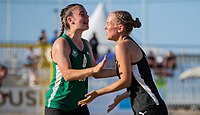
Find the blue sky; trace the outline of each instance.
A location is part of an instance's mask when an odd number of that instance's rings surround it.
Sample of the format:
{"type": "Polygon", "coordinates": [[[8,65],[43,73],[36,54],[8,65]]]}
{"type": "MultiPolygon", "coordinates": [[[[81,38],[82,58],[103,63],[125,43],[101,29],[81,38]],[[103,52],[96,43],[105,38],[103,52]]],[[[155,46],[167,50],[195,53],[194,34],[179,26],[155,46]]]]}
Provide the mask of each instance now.
{"type": "MultiPolygon", "coordinates": [[[[7,4],[6,4],[8,0],[0,0],[0,41],[5,40],[12,40],[10,41],[22,40],[28,42],[36,42],[39,36],[42,29],[45,29],[49,38],[53,36],[53,31],[60,28],[60,20],[59,13],[61,8],[70,3],[79,3],[83,4],[90,16],[98,3],[100,1],[104,3],[107,11],[120,10],[120,9],[129,11],[134,17],[139,17],[142,23],[144,24],[144,18],[142,14],[142,7],[141,0],[122,0],[124,1],[116,0],[69,0],[32,0],[27,1],[25,0],[10,0],[12,3],[10,9],[11,13],[10,17],[11,17],[9,22],[7,13],[9,8],[7,4]],[[54,12],[54,9],[58,9],[57,13],[54,12]],[[10,38],[8,38],[7,33],[9,33],[10,38]],[[10,22],[11,26],[7,26],[10,22]],[[11,29],[6,28],[10,27],[11,29]],[[9,30],[9,32],[6,31],[9,30]]],[[[143,28],[133,31],[134,37],[139,41],[143,43],[154,44],[160,44],[171,45],[175,44],[182,45],[180,44],[195,45],[200,45],[200,14],[199,16],[200,8],[200,1],[196,0],[150,0],[147,4],[147,23],[143,28]],[[146,25],[147,29],[147,37],[144,39],[142,39],[142,31],[146,25]]]]}

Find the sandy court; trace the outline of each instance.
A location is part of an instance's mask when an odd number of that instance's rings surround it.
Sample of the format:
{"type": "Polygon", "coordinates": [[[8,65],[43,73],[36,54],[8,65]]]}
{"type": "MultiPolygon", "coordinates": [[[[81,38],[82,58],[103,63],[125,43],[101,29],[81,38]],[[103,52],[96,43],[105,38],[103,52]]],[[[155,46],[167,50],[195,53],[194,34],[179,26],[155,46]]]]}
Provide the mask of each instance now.
{"type": "Polygon", "coordinates": [[[200,110],[186,110],[181,109],[177,110],[169,110],[169,115],[200,115],[200,110]]]}

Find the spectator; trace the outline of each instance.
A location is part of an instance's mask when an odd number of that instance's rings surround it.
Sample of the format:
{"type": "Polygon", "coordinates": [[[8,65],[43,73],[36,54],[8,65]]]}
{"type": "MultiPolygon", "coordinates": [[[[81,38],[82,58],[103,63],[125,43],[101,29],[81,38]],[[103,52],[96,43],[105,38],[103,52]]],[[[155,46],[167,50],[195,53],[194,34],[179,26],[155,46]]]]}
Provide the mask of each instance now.
{"type": "Polygon", "coordinates": [[[29,77],[29,86],[33,86],[37,84],[38,84],[38,79],[37,70],[37,66],[38,58],[39,58],[35,53],[33,49],[33,47],[29,47],[28,49],[28,53],[26,57],[26,60],[24,66],[27,68],[29,77]]]}
{"type": "MultiPolygon", "coordinates": [[[[0,88],[1,88],[3,81],[7,75],[8,73],[7,67],[3,65],[0,65],[0,88]]],[[[0,102],[2,102],[2,99],[6,97],[4,96],[8,96],[7,95],[0,92],[0,102]]]]}
{"type": "Polygon", "coordinates": [[[154,78],[156,85],[161,96],[165,101],[166,95],[166,81],[167,83],[166,75],[166,71],[164,65],[164,60],[162,56],[157,56],[156,59],[156,64],[157,62],[155,72],[156,74],[154,78]]]}
{"type": "Polygon", "coordinates": [[[156,61],[155,56],[152,50],[151,49],[148,53],[147,60],[148,58],[148,63],[150,67],[150,68],[154,70],[156,66],[156,61]]]}
{"type": "Polygon", "coordinates": [[[158,78],[161,78],[165,76],[165,69],[163,64],[164,60],[163,62],[163,57],[159,56],[157,56],[156,59],[156,65],[155,72],[158,78]]]}
{"type": "Polygon", "coordinates": [[[54,36],[51,38],[50,43],[53,44],[54,42],[58,37],[58,31],[56,29],[54,32],[54,36]]]}
{"type": "Polygon", "coordinates": [[[47,44],[47,38],[46,31],[44,30],[41,31],[41,36],[40,36],[38,41],[40,45],[41,44],[47,44]]]}
{"type": "Polygon", "coordinates": [[[28,53],[26,57],[26,60],[25,65],[28,66],[33,66],[36,62],[36,56],[37,58],[36,54],[35,54],[32,46],[28,47],[28,53]]]}
{"type": "Polygon", "coordinates": [[[7,75],[8,73],[7,67],[3,65],[0,65],[0,88],[1,88],[3,81],[7,75]]]}
{"type": "Polygon", "coordinates": [[[171,76],[172,77],[174,72],[174,68],[175,69],[177,65],[176,64],[176,57],[172,51],[169,51],[164,62],[164,66],[166,70],[166,74],[167,76],[171,76]]]}
{"type": "Polygon", "coordinates": [[[98,45],[99,45],[98,41],[96,37],[96,33],[94,31],[93,36],[90,40],[91,41],[89,41],[92,47],[93,54],[96,61],[98,58],[98,45]]]}

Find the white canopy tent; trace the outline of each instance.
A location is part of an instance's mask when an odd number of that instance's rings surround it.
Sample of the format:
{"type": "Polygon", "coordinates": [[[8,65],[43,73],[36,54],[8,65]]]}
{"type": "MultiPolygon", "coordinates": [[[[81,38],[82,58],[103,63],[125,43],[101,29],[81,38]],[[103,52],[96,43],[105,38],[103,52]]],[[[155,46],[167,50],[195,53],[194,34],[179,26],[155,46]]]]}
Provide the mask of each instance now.
{"type": "Polygon", "coordinates": [[[180,74],[180,78],[181,80],[191,78],[200,78],[200,66],[195,66],[197,67],[190,68],[186,70],[180,74]]]}
{"type": "Polygon", "coordinates": [[[89,40],[91,39],[94,32],[96,33],[97,41],[98,39],[99,45],[98,50],[100,54],[104,53],[109,49],[107,48],[113,49],[114,43],[114,42],[107,40],[106,35],[106,33],[104,29],[106,22],[106,21],[108,14],[105,8],[103,3],[99,3],[96,8],[92,14],[89,19],[89,29],[83,32],[83,36],[81,36],[85,39],[89,40]]]}

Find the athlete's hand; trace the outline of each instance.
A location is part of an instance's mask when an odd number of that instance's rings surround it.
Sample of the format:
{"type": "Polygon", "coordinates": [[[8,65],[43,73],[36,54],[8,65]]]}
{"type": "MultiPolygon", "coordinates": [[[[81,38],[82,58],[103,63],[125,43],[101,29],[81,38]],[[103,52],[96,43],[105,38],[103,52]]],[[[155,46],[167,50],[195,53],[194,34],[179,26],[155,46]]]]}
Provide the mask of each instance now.
{"type": "Polygon", "coordinates": [[[93,68],[93,72],[96,73],[97,73],[102,69],[103,69],[104,64],[105,65],[107,58],[107,56],[105,55],[103,60],[93,68]]]}
{"type": "Polygon", "coordinates": [[[130,96],[130,92],[126,92],[128,91],[124,92],[123,94],[119,95],[116,96],[113,103],[112,104],[108,106],[108,110],[107,111],[108,113],[113,110],[116,106],[117,104],[118,106],[118,103],[122,101],[124,99],[129,97],[130,96]]]}
{"type": "Polygon", "coordinates": [[[122,95],[117,95],[114,100],[114,102],[110,105],[108,106],[107,113],[108,113],[114,109],[119,103],[122,99],[123,101],[122,95]]]}
{"type": "Polygon", "coordinates": [[[78,103],[79,106],[83,106],[92,102],[98,95],[96,91],[94,91],[96,90],[92,91],[84,96],[86,96],[86,99],[80,100],[78,103]]]}

